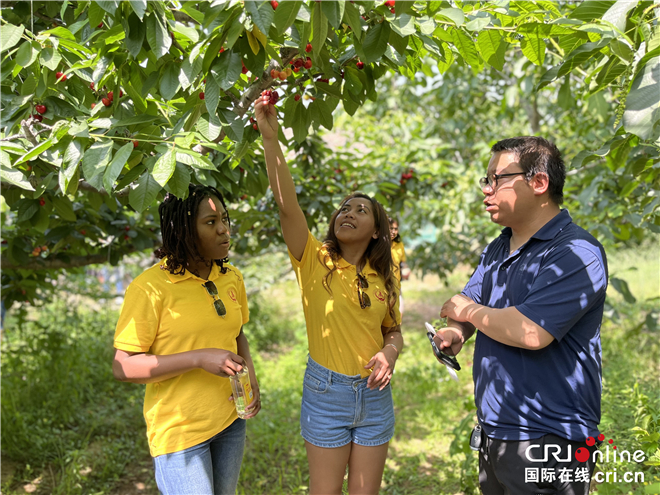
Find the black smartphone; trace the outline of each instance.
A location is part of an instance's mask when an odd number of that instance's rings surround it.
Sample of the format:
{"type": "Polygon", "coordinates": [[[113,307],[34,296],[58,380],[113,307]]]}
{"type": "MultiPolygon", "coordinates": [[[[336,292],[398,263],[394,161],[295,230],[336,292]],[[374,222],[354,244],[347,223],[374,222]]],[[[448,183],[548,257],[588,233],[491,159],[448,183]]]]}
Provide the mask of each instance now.
{"type": "Polygon", "coordinates": [[[455,370],[460,371],[461,368],[456,358],[441,351],[436,344],[433,339],[434,336],[432,332],[427,331],[427,336],[429,339],[434,353],[437,359],[443,364],[447,365],[455,370]]]}

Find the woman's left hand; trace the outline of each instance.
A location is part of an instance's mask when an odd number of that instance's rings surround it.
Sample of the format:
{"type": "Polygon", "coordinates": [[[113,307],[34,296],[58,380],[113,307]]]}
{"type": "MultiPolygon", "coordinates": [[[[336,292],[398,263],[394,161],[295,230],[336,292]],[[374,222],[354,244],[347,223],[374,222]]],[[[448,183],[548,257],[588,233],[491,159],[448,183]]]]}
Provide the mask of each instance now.
{"type": "MultiPolygon", "coordinates": [[[[261,409],[261,404],[260,391],[258,386],[259,385],[255,386],[254,382],[251,382],[253,394],[254,396],[252,402],[246,406],[246,412],[248,412],[244,419],[249,419],[255,417],[261,409]]],[[[234,400],[233,394],[229,398],[230,402],[234,400]]]]}
{"type": "Polygon", "coordinates": [[[373,368],[372,374],[369,377],[367,383],[367,387],[371,389],[379,388],[379,390],[383,390],[390,382],[398,355],[397,351],[391,346],[386,346],[386,347],[373,356],[369,362],[365,367],[365,369],[369,369],[373,368]]]}

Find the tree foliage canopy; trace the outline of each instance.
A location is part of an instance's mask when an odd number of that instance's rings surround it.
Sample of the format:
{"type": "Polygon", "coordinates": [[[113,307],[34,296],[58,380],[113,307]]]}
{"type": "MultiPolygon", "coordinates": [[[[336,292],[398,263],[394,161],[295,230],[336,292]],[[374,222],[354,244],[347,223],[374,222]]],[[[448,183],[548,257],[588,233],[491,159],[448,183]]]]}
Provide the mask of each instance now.
{"type": "Polygon", "coordinates": [[[482,170],[488,142],[517,133],[545,133],[558,140],[572,159],[568,194],[589,226],[616,240],[640,239],[647,229],[660,230],[658,187],[660,118],[660,9],[650,1],[592,1],[576,4],[545,1],[425,2],[317,1],[174,2],[112,1],[3,2],[0,38],[2,115],[0,149],[3,207],[3,297],[9,302],[36,299],[56,269],[104,261],[115,263],[128,253],[152,248],[159,240],[154,207],[167,191],[183,197],[190,181],[218,187],[231,205],[239,252],[253,254],[267,248],[279,235],[257,131],[250,119],[252,101],[266,88],[277,90],[284,127],[280,139],[287,148],[310,225],[327,218],[338,195],[357,188],[370,190],[394,212],[412,211],[410,224],[420,228],[429,220],[445,232],[444,247],[422,246],[419,251],[441,255],[434,267],[429,255],[425,268],[443,271],[470,255],[489,229],[473,230],[477,215],[468,184],[482,170]],[[337,118],[353,129],[349,140],[361,139],[367,148],[330,147],[313,131],[332,130],[337,118]]]}

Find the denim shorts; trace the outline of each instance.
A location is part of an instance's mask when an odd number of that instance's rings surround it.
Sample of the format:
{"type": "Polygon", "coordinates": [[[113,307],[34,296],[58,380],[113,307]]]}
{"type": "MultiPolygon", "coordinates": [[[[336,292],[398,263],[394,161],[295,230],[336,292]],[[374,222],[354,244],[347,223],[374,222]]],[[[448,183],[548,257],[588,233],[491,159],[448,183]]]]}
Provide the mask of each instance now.
{"type": "Polygon", "coordinates": [[[395,422],[391,389],[389,383],[382,391],[367,389],[367,377],[362,379],[360,375],[349,376],[338,373],[321,366],[309,356],[304,379],[301,412],[301,434],[304,439],[313,445],[326,448],[337,448],[352,442],[362,446],[377,446],[389,442],[393,435],[395,422]]]}

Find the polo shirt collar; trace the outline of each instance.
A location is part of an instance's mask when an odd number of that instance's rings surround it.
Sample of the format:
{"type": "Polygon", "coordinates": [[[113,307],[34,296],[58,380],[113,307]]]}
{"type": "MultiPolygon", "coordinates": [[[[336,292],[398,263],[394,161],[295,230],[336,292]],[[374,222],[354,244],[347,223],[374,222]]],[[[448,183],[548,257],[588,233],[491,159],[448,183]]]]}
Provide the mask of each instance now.
{"type": "MultiPolygon", "coordinates": [[[[169,272],[166,268],[167,258],[165,258],[159,263],[161,268],[167,275],[169,279],[172,283],[178,283],[192,278],[203,282],[204,280],[198,277],[192,273],[187,269],[183,274],[173,274],[169,272]]],[[[220,273],[219,266],[215,263],[213,263],[211,269],[208,280],[214,280],[218,278],[220,273]]]]}
{"type": "MultiPolygon", "coordinates": [[[[355,271],[356,266],[351,264],[342,257],[340,256],[337,263],[337,268],[342,269],[353,268],[355,271]]],[[[376,270],[371,267],[368,260],[367,260],[364,267],[362,268],[361,273],[364,275],[377,275],[376,270]]]]}
{"type": "MultiPolygon", "coordinates": [[[[568,225],[572,223],[572,219],[567,209],[563,209],[554,217],[542,227],[534,234],[530,237],[539,240],[551,240],[568,225]]],[[[513,232],[509,226],[501,230],[501,235],[507,238],[511,238],[513,232]]]]}

